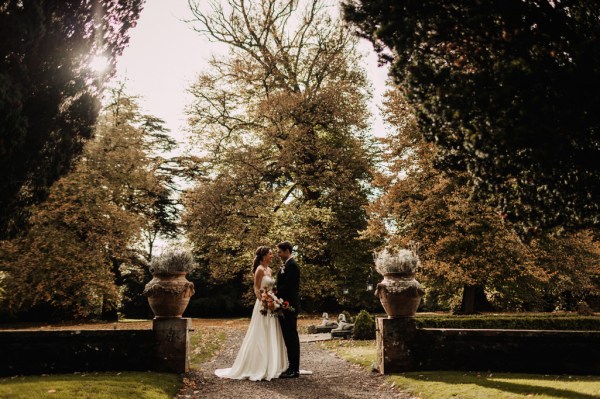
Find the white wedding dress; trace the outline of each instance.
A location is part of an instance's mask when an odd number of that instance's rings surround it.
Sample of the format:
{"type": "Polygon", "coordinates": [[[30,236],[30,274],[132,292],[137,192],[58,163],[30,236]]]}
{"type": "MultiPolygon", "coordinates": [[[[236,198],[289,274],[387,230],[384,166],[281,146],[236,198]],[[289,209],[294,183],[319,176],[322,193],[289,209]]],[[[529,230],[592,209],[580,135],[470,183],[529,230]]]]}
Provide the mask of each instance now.
{"type": "MultiPolygon", "coordinates": [[[[270,380],[277,377],[288,368],[288,362],[286,349],[279,323],[278,317],[274,317],[269,314],[265,315],[260,313],[261,303],[257,298],[249,326],[232,368],[214,370],[217,377],[233,379],[248,379],[253,381],[264,380],[270,380]]],[[[261,288],[271,289],[276,281],[270,276],[263,276],[261,283],[261,288]]]]}

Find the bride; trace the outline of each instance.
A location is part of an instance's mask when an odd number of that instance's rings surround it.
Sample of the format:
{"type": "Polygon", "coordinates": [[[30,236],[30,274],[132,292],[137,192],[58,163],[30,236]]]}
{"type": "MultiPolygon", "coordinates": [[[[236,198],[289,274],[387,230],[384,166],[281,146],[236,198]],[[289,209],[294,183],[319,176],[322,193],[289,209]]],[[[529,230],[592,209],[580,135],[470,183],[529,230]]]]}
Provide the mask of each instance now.
{"type": "Polygon", "coordinates": [[[214,372],[218,377],[234,379],[249,379],[253,381],[264,380],[270,380],[277,377],[288,368],[288,359],[278,317],[274,317],[270,314],[264,315],[260,313],[261,305],[261,289],[271,290],[275,281],[272,275],[272,271],[269,266],[273,257],[270,247],[262,246],[256,249],[254,264],[254,291],[257,298],[249,326],[233,366],[225,369],[218,369],[214,372]]]}

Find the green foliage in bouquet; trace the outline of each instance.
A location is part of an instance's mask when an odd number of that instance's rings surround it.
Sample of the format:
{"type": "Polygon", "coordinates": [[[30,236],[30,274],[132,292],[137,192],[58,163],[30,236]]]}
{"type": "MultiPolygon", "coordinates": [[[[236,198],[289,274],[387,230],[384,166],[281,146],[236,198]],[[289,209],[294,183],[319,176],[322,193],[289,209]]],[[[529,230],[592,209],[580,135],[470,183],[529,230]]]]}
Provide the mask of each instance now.
{"type": "Polygon", "coordinates": [[[357,340],[371,340],[375,339],[375,321],[373,317],[365,310],[361,310],[357,316],[354,324],[353,333],[353,338],[357,340]]]}

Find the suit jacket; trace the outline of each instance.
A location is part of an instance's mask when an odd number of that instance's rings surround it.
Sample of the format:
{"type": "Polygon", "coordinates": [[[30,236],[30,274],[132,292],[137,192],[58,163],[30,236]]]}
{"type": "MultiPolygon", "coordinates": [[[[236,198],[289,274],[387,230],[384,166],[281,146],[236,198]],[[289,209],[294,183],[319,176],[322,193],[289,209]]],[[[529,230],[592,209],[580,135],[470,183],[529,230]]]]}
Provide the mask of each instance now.
{"type": "Polygon", "coordinates": [[[285,265],[285,270],[280,269],[277,275],[277,296],[282,299],[289,302],[291,306],[295,308],[296,311],[299,311],[300,300],[299,298],[300,276],[300,269],[298,264],[293,257],[285,265]]]}

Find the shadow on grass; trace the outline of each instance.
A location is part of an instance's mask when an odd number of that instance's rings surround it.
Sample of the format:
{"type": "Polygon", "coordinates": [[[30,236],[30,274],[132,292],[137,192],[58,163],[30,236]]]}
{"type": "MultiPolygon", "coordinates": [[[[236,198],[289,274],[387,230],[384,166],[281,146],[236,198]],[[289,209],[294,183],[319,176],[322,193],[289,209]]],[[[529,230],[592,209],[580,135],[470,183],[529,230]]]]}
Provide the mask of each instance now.
{"type": "Polygon", "coordinates": [[[89,397],[96,399],[168,399],[173,397],[177,392],[181,383],[180,375],[165,373],[139,372],[102,372],[100,373],[87,373],[65,374],[4,378],[0,379],[0,398],[23,399],[43,399],[47,398],[58,399],[89,397]]]}
{"type": "MultiPolygon", "coordinates": [[[[456,397],[461,385],[466,386],[471,384],[471,389],[464,390],[464,398],[506,398],[512,395],[519,395],[523,397],[530,395],[539,396],[544,395],[549,398],[560,399],[587,399],[600,398],[600,376],[574,376],[571,380],[563,376],[547,376],[536,374],[521,374],[499,373],[490,378],[483,373],[479,376],[463,371],[424,371],[420,372],[410,372],[387,376],[398,383],[400,389],[407,389],[414,392],[422,392],[423,397],[442,398],[456,397]],[[541,383],[555,386],[545,386],[541,383]],[[430,391],[426,396],[425,391],[430,391]],[[563,384],[569,384],[566,388],[563,384]]],[[[365,365],[363,361],[359,361],[353,356],[362,350],[363,359],[375,359],[376,355],[375,343],[365,343],[363,348],[358,348],[359,344],[351,342],[325,342],[320,344],[321,348],[330,350],[349,361],[355,363],[365,365]]]]}
{"type": "Polygon", "coordinates": [[[489,388],[494,387],[503,391],[526,395],[535,392],[536,395],[547,395],[561,398],[576,399],[589,399],[598,398],[598,396],[563,389],[534,385],[530,385],[499,381],[491,381],[486,379],[477,383],[478,385],[489,388]]]}
{"type": "MultiPolygon", "coordinates": [[[[418,373],[426,378],[415,377],[415,373],[402,374],[402,377],[416,381],[420,383],[427,382],[438,382],[451,385],[470,384],[477,385],[483,388],[493,389],[525,396],[532,394],[537,395],[546,395],[554,398],[577,399],[598,399],[600,396],[592,394],[583,393],[566,389],[544,386],[536,384],[537,381],[552,381],[551,377],[540,379],[537,375],[509,374],[500,374],[493,377],[482,376],[478,377],[472,374],[464,375],[457,375],[461,372],[430,372],[418,373]],[[531,384],[503,381],[499,380],[534,380],[531,384]]],[[[580,377],[573,380],[559,380],[563,382],[575,383],[580,382],[596,382],[600,390],[600,377],[580,377]]]]}

